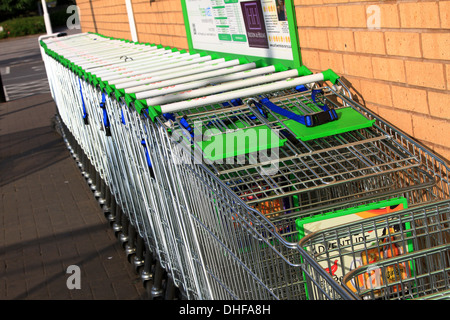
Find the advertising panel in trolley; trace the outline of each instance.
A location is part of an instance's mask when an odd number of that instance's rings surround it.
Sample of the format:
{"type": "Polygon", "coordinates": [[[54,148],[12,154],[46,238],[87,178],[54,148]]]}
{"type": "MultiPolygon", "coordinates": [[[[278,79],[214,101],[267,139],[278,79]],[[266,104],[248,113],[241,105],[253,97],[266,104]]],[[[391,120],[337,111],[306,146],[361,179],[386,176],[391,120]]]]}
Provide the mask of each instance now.
{"type": "MultiPolygon", "coordinates": [[[[357,293],[356,287],[360,290],[381,287],[384,281],[391,282],[397,282],[412,275],[411,265],[404,263],[394,264],[383,270],[375,266],[376,262],[413,251],[410,241],[404,248],[401,244],[401,240],[397,238],[397,228],[408,229],[408,225],[402,226],[397,226],[368,228],[358,233],[353,233],[333,241],[320,242],[314,245],[312,254],[322,260],[319,264],[337,281],[341,284],[345,274],[361,266],[374,264],[374,267],[369,269],[367,273],[360,276],[357,280],[347,284],[350,289],[357,293]],[[339,255],[333,254],[340,251],[339,255]]],[[[343,210],[336,212],[303,219],[297,219],[296,225],[301,238],[339,225],[347,224],[399,211],[407,208],[407,202],[405,198],[396,198],[376,203],[343,210]]]]}

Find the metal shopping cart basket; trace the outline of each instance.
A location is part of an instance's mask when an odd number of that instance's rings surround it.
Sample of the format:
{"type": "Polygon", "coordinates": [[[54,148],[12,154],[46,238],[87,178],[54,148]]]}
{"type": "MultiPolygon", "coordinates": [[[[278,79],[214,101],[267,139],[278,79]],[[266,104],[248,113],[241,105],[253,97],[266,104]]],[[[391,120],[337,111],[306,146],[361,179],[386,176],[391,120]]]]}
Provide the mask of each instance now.
{"type": "MultiPolygon", "coordinates": [[[[168,161],[166,160],[162,142],[153,139],[161,133],[158,127],[131,109],[126,99],[117,99],[118,95],[112,96],[99,88],[96,76],[88,74],[69,61],[48,50],[51,56],[60,61],[46,60],[53,88],[58,88],[53,93],[59,109],[62,120],[84,155],[95,169],[106,182],[118,204],[123,210],[130,222],[145,239],[152,252],[156,254],[159,263],[168,270],[177,286],[183,286],[188,298],[295,298],[291,290],[286,294],[275,293],[255,272],[241,261],[239,256],[242,252],[235,252],[219,241],[201,224],[193,228],[190,199],[174,190],[178,186],[168,161]],[[224,263],[207,263],[207,259],[216,258],[205,253],[204,244],[199,238],[199,233],[210,234],[210,240],[224,263]],[[223,281],[217,274],[227,271],[227,281],[223,281]],[[223,265],[230,269],[225,271],[223,265]]],[[[344,291],[337,286],[334,290],[321,295],[325,298],[346,296],[344,291]]],[[[244,236],[248,248],[251,238],[257,248],[262,244],[257,236],[248,237],[249,230],[244,236]]],[[[291,288],[295,281],[285,279],[275,291],[283,290],[287,282],[291,288]]],[[[305,271],[309,268],[314,271],[315,262],[310,259],[311,264],[302,267],[305,271]]],[[[319,269],[317,275],[310,273],[312,277],[329,277],[319,269]]],[[[263,261],[257,259],[260,268],[268,268],[263,261]]],[[[107,64],[111,62],[102,60],[98,63],[107,64]]],[[[88,34],[86,41],[93,40],[88,34]]],[[[190,181],[192,186],[199,181],[190,181]]]]}
{"type": "MultiPolygon", "coordinates": [[[[349,208],[373,204],[380,208],[386,206],[386,201],[392,201],[400,197],[411,207],[448,199],[449,190],[447,165],[424,148],[390,125],[378,118],[331,87],[297,88],[249,98],[244,105],[233,106],[233,101],[226,102],[227,107],[198,103],[196,107],[170,115],[160,121],[160,125],[169,127],[171,131],[178,132],[177,143],[182,131],[189,141],[182,150],[200,151],[198,163],[205,164],[204,171],[191,168],[195,175],[202,176],[202,185],[209,179],[202,175],[217,177],[225,188],[258,212],[251,222],[253,226],[267,223],[262,216],[270,221],[271,229],[283,237],[288,242],[295,243],[299,238],[296,221],[302,218],[320,216],[329,212],[338,212],[349,208]],[[247,129],[270,127],[270,133],[278,135],[275,143],[280,155],[276,160],[263,162],[251,161],[257,155],[244,145],[243,158],[239,163],[239,155],[222,153],[206,154],[205,140],[209,141],[213,137],[222,137],[224,133],[239,131],[244,134],[247,129]],[[312,137],[301,136],[305,131],[295,127],[299,122],[292,124],[292,117],[276,107],[280,106],[297,114],[301,114],[298,109],[308,104],[315,104],[319,99],[325,104],[332,105],[340,116],[351,107],[351,126],[333,127],[332,132],[314,131],[312,137]],[[277,164],[275,175],[261,175],[263,167],[277,164]],[[196,130],[201,139],[196,140],[195,122],[205,125],[207,130],[196,130]],[[192,149],[191,142],[195,145],[192,149]]],[[[179,171],[185,184],[195,179],[190,172],[182,172],[186,165],[179,171]]],[[[295,250],[276,249],[286,258],[295,257],[295,250]]],[[[202,190],[201,195],[193,195],[189,199],[204,199],[209,192],[202,190]]],[[[260,230],[267,240],[277,238],[266,231],[260,230]]],[[[212,215],[202,206],[198,214],[212,215]]],[[[272,265],[276,264],[273,259],[267,259],[272,265]]],[[[238,219],[247,219],[245,214],[238,219]]],[[[237,148],[230,148],[236,153],[237,148]]],[[[210,186],[215,190],[219,188],[210,186]]]]}
{"type": "MultiPolygon", "coordinates": [[[[184,225],[190,226],[191,233],[187,234],[187,242],[198,243],[194,268],[198,268],[197,274],[206,273],[210,288],[214,298],[261,298],[296,299],[305,297],[303,288],[306,280],[300,272],[300,259],[295,262],[285,260],[283,254],[276,250],[296,251],[296,243],[289,247],[283,243],[274,251],[273,240],[266,240],[261,234],[276,238],[269,222],[262,223],[253,217],[252,208],[246,207],[240,198],[236,198],[233,192],[218,179],[210,175],[201,165],[197,165],[190,152],[178,154],[177,146],[173,139],[177,135],[177,128],[169,123],[177,120],[175,115],[167,115],[151,120],[151,116],[147,114],[143,119],[146,127],[153,129],[146,136],[151,145],[155,145],[162,150],[159,159],[167,159],[159,170],[170,173],[172,180],[172,199],[181,199],[185,205],[183,209],[177,213],[179,221],[184,221],[184,225]],[[235,280],[236,273],[240,275],[240,281],[235,280]]],[[[195,133],[184,126],[184,130],[178,130],[180,139],[185,134],[195,133]]],[[[243,114],[232,107],[224,112],[231,111],[233,117],[243,114]]],[[[332,292],[321,295],[337,298],[343,293],[332,292]]],[[[238,99],[224,103],[230,105],[238,103],[238,99]]],[[[221,90],[220,84],[213,90],[221,90]]],[[[180,121],[186,124],[186,116],[180,121]]],[[[323,275],[311,275],[311,277],[322,277],[323,275]]],[[[214,107],[206,106],[209,111],[214,107]]],[[[304,261],[304,269],[308,265],[304,261]]],[[[281,237],[277,242],[284,241],[281,237]]],[[[147,111],[143,110],[144,116],[147,111]]],[[[216,114],[221,111],[215,110],[216,114]]],[[[301,253],[297,252],[299,258],[301,253]]]]}
{"type": "MultiPolygon", "coordinates": [[[[206,105],[173,114],[169,124],[171,131],[177,133],[184,132],[196,146],[193,152],[200,154],[201,161],[232,190],[249,204],[277,222],[277,217],[293,215],[309,216],[349,205],[357,205],[357,200],[362,204],[401,195],[407,197],[409,206],[447,198],[449,193],[447,166],[420,145],[330,87],[297,92],[293,89],[273,93],[268,97],[246,98],[246,105],[231,106],[227,107],[206,105]],[[304,106],[306,102],[320,99],[315,91],[319,91],[321,99],[334,108],[339,116],[337,122],[349,119],[350,125],[324,127],[318,126],[316,131],[305,131],[311,136],[303,136],[305,126],[277,113],[274,104],[283,106],[283,110],[293,110],[304,106]],[[266,133],[273,146],[277,147],[278,157],[261,162],[255,160],[256,152],[252,152],[251,147],[243,144],[241,150],[234,145],[230,149],[234,154],[227,153],[226,148],[209,148],[216,153],[204,154],[218,136],[218,143],[225,133],[232,133],[231,138],[237,138],[240,133],[244,139],[246,131],[257,127],[256,134],[266,133]],[[274,174],[264,176],[259,169],[276,165],[274,174]],[[197,142],[194,131],[196,123],[203,126],[203,131],[199,129],[197,142]]],[[[263,148],[269,146],[262,143],[256,147],[263,148]]],[[[160,123],[167,125],[163,118],[160,123]]]]}
{"type": "MultiPolygon", "coordinates": [[[[254,298],[265,299],[351,299],[354,293],[343,290],[326,270],[300,246],[296,220],[357,206],[404,197],[410,207],[434,202],[448,197],[447,166],[424,148],[353,101],[345,87],[332,73],[328,74],[336,86],[322,85],[324,74],[296,78],[288,75],[284,81],[273,80],[261,85],[252,82],[257,76],[244,83],[222,79],[223,84],[210,81],[216,74],[200,72],[195,84],[199,91],[181,93],[181,88],[165,87],[175,93],[161,96],[145,71],[135,71],[136,80],[123,75],[102,80],[65,60],[60,64],[47,60],[53,70],[50,83],[59,90],[52,90],[63,119],[90,158],[130,220],[166,269],[170,271],[176,285],[182,287],[189,298],[204,299],[254,298]],[[211,138],[221,141],[225,133],[238,140],[252,134],[270,139],[255,145],[244,143],[230,151],[210,144],[211,138]],[[86,128],[78,122],[80,105],[85,105],[85,113],[101,126],[86,128]],[[338,129],[325,129],[329,122],[341,124],[349,112],[358,119],[358,125],[353,120],[338,129]],[[305,134],[304,127],[313,125],[319,123],[313,135],[305,134]],[[277,159],[270,158],[266,151],[278,150],[277,159]],[[79,87],[94,97],[84,100],[79,87]],[[266,171],[277,164],[272,175],[266,171]],[[203,124],[196,132],[196,122],[203,124]]],[[[84,35],[88,44],[94,40],[92,35],[84,35]]],[[[107,67],[114,62],[102,60],[100,64],[107,67]]],[[[159,82],[170,81],[160,74],[159,82]]]]}

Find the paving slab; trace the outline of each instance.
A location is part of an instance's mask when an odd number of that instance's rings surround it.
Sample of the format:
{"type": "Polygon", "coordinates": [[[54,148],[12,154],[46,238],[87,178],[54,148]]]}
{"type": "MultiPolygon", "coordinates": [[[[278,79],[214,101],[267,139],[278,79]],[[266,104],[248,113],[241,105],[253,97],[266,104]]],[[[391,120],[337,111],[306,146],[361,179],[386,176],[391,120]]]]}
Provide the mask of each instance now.
{"type": "Polygon", "coordinates": [[[3,79],[3,84],[10,89],[9,101],[0,104],[0,300],[100,300],[145,300],[148,296],[137,275],[127,260],[123,249],[105,218],[104,214],[60,136],[54,129],[53,123],[56,107],[50,93],[39,52],[37,36],[5,42],[0,42],[0,68],[9,72],[3,79]],[[72,272],[68,273],[69,266],[79,267],[81,288],[69,289],[72,272]],[[32,86],[30,91],[24,83],[39,83],[39,87],[32,86]]]}

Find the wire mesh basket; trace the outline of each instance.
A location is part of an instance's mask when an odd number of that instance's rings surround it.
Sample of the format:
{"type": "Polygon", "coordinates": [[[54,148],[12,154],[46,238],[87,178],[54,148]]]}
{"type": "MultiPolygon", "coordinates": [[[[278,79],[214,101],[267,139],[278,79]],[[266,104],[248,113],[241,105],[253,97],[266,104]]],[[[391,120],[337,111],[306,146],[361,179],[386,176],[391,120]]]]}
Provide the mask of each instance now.
{"type": "MultiPolygon", "coordinates": [[[[44,40],[46,51],[43,55],[52,93],[64,126],[95,168],[100,179],[105,181],[117,203],[178,287],[182,287],[189,299],[354,299],[403,298],[446,297],[448,268],[447,233],[449,188],[448,165],[422,145],[354,101],[345,85],[331,74],[300,74],[300,70],[285,70],[234,60],[224,61],[205,55],[190,58],[186,53],[157,46],[143,46],[88,34],[44,40]],[[383,214],[379,220],[368,218],[355,224],[355,229],[372,222],[370,231],[397,221],[379,237],[378,255],[386,255],[377,265],[380,280],[376,287],[367,288],[358,283],[369,271],[363,267],[346,270],[337,278],[332,272],[348,252],[339,252],[334,245],[317,255],[315,246],[332,241],[339,243],[338,226],[307,235],[299,233],[298,222],[367,206],[390,203],[400,198],[404,211],[383,214]],[[439,220],[439,232],[425,231],[417,233],[423,225],[429,226],[434,213],[439,220]],[[398,274],[399,267],[408,267],[407,276],[389,280],[385,274],[398,274]],[[426,259],[434,259],[436,268],[431,271],[426,259]],[[426,280],[425,272],[437,276],[426,280]],[[402,239],[393,250],[398,235],[402,239]]],[[[369,243],[358,242],[367,249],[351,248],[361,261],[369,257],[369,243]]]]}

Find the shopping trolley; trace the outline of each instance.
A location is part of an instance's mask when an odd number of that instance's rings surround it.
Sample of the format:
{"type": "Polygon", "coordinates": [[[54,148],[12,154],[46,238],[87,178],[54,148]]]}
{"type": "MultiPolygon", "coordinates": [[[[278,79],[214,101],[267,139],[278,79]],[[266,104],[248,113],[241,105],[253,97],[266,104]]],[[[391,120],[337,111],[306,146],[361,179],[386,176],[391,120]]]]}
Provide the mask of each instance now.
{"type": "MultiPolygon", "coordinates": [[[[173,135],[168,135],[166,123],[177,119],[174,115],[166,115],[161,118],[154,118],[143,110],[148,127],[153,127],[159,135],[153,134],[148,138],[154,140],[152,144],[162,146],[163,159],[169,159],[160,171],[169,171],[173,177],[175,198],[183,199],[189,209],[179,212],[180,219],[186,221],[185,225],[195,225],[191,228],[196,234],[190,235],[193,243],[198,242],[198,233],[202,233],[201,249],[196,254],[201,262],[198,267],[202,269],[206,267],[210,277],[214,277],[214,282],[210,281],[209,286],[217,285],[212,289],[215,298],[236,298],[238,294],[232,291],[236,285],[247,287],[247,289],[239,288],[239,296],[257,298],[280,298],[289,299],[300,298],[304,296],[302,288],[304,279],[299,279],[299,264],[284,261],[282,255],[272,252],[271,246],[265,246],[260,238],[248,237],[248,232],[267,233],[273,232],[266,226],[261,226],[265,231],[252,229],[258,224],[246,221],[245,206],[240,209],[239,204],[233,204],[237,199],[230,198],[223,189],[223,185],[216,185],[216,181],[210,179],[205,172],[191,172],[183,165],[191,163],[190,153],[185,153],[185,159],[173,157],[176,153],[176,147],[173,143],[173,135]],[[231,274],[242,273],[256,269],[264,274],[251,275],[246,281],[236,282],[231,274]],[[238,233],[224,233],[225,230],[237,231],[237,229],[229,229],[229,225],[238,224],[243,217],[246,227],[238,233]],[[279,259],[280,266],[273,266],[274,270],[268,265],[261,266],[261,261],[271,261],[279,259]],[[222,230],[218,231],[211,218],[226,213],[224,217],[218,217],[222,230]],[[284,279],[274,278],[273,274],[280,274],[284,268],[284,279]],[[240,255],[235,264],[230,264],[230,260],[236,254],[240,255]],[[270,251],[255,259],[261,255],[260,248],[270,251]],[[219,212],[218,207],[222,207],[226,212],[219,212]],[[206,217],[209,223],[200,220],[206,217]],[[222,252],[225,250],[230,251],[229,255],[222,252]],[[243,243],[247,243],[245,248],[240,247],[243,243]],[[272,254],[272,258],[264,257],[272,254]],[[280,271],[275,272],[278,267],[280,271]],[[157,122],[152,122],[152,118],[157,122]]],[[[218,85],[207,89],[221,91],[224,86],[218,85]]],[[[229,105],[238,103],[239,99],[233,99],[225,104],[229,105]]],[[[172,133],[177,131],[175,127],[168,128],[172,133]]],[[[284,87],[289,87],[290,83],[282,82],[284,87]]],[[[199,89],[203,95],[206,89],[199,89]]],[[[177,95],[178,99],[186,95],[177,95]]]]}
{"type": "MultiPolygon", "coordinates": [[[[300,75],[301,70],[275,70],[272,66],[229,60],[209,64],[218,71],[207,68],[187,76],[187,69],[195,65],[168,67],[151,80],[146,68],[136,69],[140,63],[96,59],[82,60],[92,73],[58,54],[61,47],[73,53],[99,39],[97,35],[87,34],[73,38],[43,43],[47,53],[45,59],[53,94],[64,123],[97,172],[110,189],[114,198],[153,256],[170,275],[170,280],[191,299],[353,299],[356,293],[343,288],[303,245],[298,244],[296,220],[363,205],[404,197],[410,207],[432,203],[449,197],[447,166],[423,147],[352,100],[348,90],[333,72],[300,75]],[[244,142],[236,148],[223,148],[227,136],[244,142]],[[119,72],[125,64],[135,79],[119,72]],[[324,80],[331,80],[332,86],[323,85],[324,80]],[[260,74],[270,75],[263,82],[260,74]],[[254,137],[255,145],[245,141],[254,137]]],[[[102,40],[102,46],[117,45],[115,39],[102,40]]]]}
{"type": "MultiPolygon", "coordinates": [[[[245,214],[235,219],[250,219],[250,225],[257,226],[268,222],[261,217],[269,219],[272,230],[283,236],[285,240],[294,243],[299,240],[295,222],[299,218],[320,215],[325,213],[396,198],[400,196],[405,197],[411,207],[448,198],[449,191],[447,166],[422,147],[388,124],[373,115],[331,87],[301,88],[248,98],[245,106],[232,100],[225,102],[226,106],[206,104],[202,101],[190,102],[175,102],[191,106],[190,109],[163,116],[159,124],[166,127],[175,135],[174,154],[185,152],[192,155],[193,159],[186,158],[182,163],[195,161],[206,166],[201,173],[192,166],[191,170],[198,176],[202,176],[202,184],[210,185],[204,175],[217,177],[226,189],[233,192],[235,197],[245,202],[246,206],[257,210],[256,218],[245,214]],[[221,137],[229,131],[243,133],[247,130],[260,127],[270,128],[270,132],[278,135],[275,140],[281,156],[265,162],[252,161],[256,152],[245,145],[241,154],[244,158],[239,161],[239,149],[231,148],[232,154],[222,153],[206,154],[207,147],[211,137],[221,137]],[[279,110],[277,106],[283,106],[283,110],[299,115],[299,108],[309,104],[316,105],[319,100],[324,104],[332,105],[340,120],[349,115],[351,125],[333,126],[331,132],[325,128],[305,135],[302,127],[307,123],[292,123],[292,115],[279,110]],[[270,164],[277,164],[276,175],[263,175],[261,169],[270,164]],[[196,122],[208,127],[195,131],[196,122]],[[181,136],[187,137],[185,144],[178,142],[181,136]]],[[[199,199],[203,203],[206,196],[211,195],[210,203],[215,203],[218,186],[211,184],[209,188],[215,193],[204,190],[198,194],[193,194],[188,199],[199,199]]],[[[206,204],[198,203],[198,215],[216,216],[219,209],[213,207],[208,212],[206,204]]],[[[179,168],[184,185],[196,180],[190,172],[182,172],[185,166],[179,168]]],[[[276,237],[261,229],[259,234],[269,240],[271,247],[276,237]]],[[[286,257],[295,256],[295,250],[284,250],[277,248],[286,257]]],[[[166,112],[175,105],[171,104],[157,107],[166,112]]],[[[228,216],[235,211],[225,206],[228,216]]],[[[210,101],[221,101],[220,97],[215,100],[210,97],[210,101]]],[[[273,265],[274,259],[266,259],[273,265]]],[[[335,120],[329,116],[330,122],[335,120]]]]}
{"type": "MultiPolygon", "coordinates": [[[[119,176],[109,181],[116,181],[122,188],[117,195],[119,204],[129,216],[130,220],[138,222],[139,217],[130,214],[142,211],[142,207],[137,206],[133,197],[129,197],[130,190],[134,190],[139,177],[130,172],[135,162],[142,163],[142,159],[132,158],[127,161],[120,160],[133,155],[137,149],[129,148],[124,153],[120,148],[129,144],[131,136],[140,134],[148,148],[146,156],[150,159],[151,167],[151,173],[156,179],[158,187],[156,198],[169,204],[159,206],[152,204],[151,208],[156,208],[156,217],[150,217],[157,220],[153,226],[152,237],[158,239],[159,246],[164,248],[158,255],[159,262],[170,271],[175,281],[188,287],[188,296],[191,291],[193,297],[204,298],[209,298],[221,296],[217,293],[210,295],[218,289],[212,289],[211,271],[206,269],[205,254],[199,247],[197,235],[184,235],[185,240],[180,243],[189,244],[190,252],[184,256],[180,253],[182,248],[176,253],[172,253],[179,244],[183,234],[199,232],[189,226],[194,222],[189,220],[189,211],[185,209],[191,207],[189,200],[186,195],[171,191],[172,185],[176,185],[177,181],[171,182],[176,175],[167,175],[170,168],[164,161],[165,157],[164,150],[158,155],[158,151],[163,146],[161,142],[152,140],[160,134],[166,134],[151,123],[140,127],[141,132],[135,131],[136,127],[126,129],[134,133],[121,132],[129,125],[142,122],[138,114],[129,108],[129,103],[124,104],[123,98],[116,96],[106,97],[105,106],[106,113],[110,116],[109,125],[110,139],[114,140],[116,136],[122,137],[111,150],[115,150],[114,157],[107,152],[109,156],[107,163],[111,177],[119,176]],[[195,266],[191,265],[189,270],[185,270],[194,255],[195,266]],[[122,121],[118,121],[118,110],[122,113],[122,121]],[[149,134],[151,128],[155,129],[153,136],[149,134]],[[129,121],[134,118],[140,120],[140,122],[129,121]],[[187,213],[187,216],[181,216],[180,212],[187,213]],[[184,225],[189,227],[182,229],[178,227],[184,225]],[[190,276],[183,278],[182,272],[190,276]],[[179,224],[172,223],[178,218],[179,224]],[[121,163],[116,168],[113,163],[121,163]],[[162,237],[156,238],[159,231],[162,237]],[[192,279],[192,284],[185,283],[192,279]],[[162,246],[166,243],[171,243],[171,245],[162,246]],[[164,166],[159,165],[162,161],[164,166]]],[[[251,279],[252,287],[257,288],[247,293],[247,297],[278,297],[266,289],[264,283],[256,276],[251,273],[247,276],[251,279]]],[[[235,266],[241,265],[241,273],[245,276],[249,271],[248,267],[242,264],[238,258],[224,255],[228,259],[235,259],[235,266]]],[[[233,292],[225,287],[225,293],[221,293],[223,297],[239,297],[244,288],[233,292]]],[[[86,107],[86,114],[92,119],[97,113],[97,117],[93,123],[101,122],[99,118],[100,113],[86,107]]],[[[97,102],[93,102],[91,108],[98,108],[97,102]]],[[[92,94],[99,96],[99,92],[93,89],[92,94]]],[[[112,186],[113,193],[117,186],[112,186]]],[[[150,212],[147,207],[146,216],[150,212]]],[[[70,121],[67,116],[65,121],[70,121]]],[[[149,188],[145,187],[147,193],[149,188]]]]}
{"type": "MultiPolygon", "coordinates": [[[[364,116],[357,105],[343,95],[336,93],[330,86],[301,92],[278,92],[272,97],[247,98],[246,105],[231,106],[226,108],[206,106],[173,114],[172,132],[183,132],[192,137],[196,152],[200,152],[201,162],[208,164],[208,168],[251,206],[270,215],[275,223],[278,216],[312,215],[339,207],[339,202],[344,206],[359,199],[363,203],[403,195],[407,195],[409,205],[434,201],[448,197],[449,192],[447,168],[444,163],[434,158],[417,144],[381,120],[368,113],[364,116]],[[272,160],[258,162],[254,160],[255,153],[247,148],[229,148],[234,154],[218,151],[213,154],[205,154],[211,144],[211,138],[222,138],[224,133],[243,134],[250,128],[258,128],[257,133],[269,131],[280,156],[272,160]],[[299,114],[298,108],[321,98],[334,109],[340,118],[328,126],[317,126],[317,130],[304,130],[306,126],[276,112],[275,104],[294,114],[299,114]],[[276,164],[276,174],[265,177],[257,169],[276,164]],[[198,130],[199,140],[193,133],[196,121],[204,126],[203,131],[198,130]],[[334,123],[346,120],[343,125],[334,123]],[[425,155],[431,158],[423,161],[425,155]],[[337,99],[343,102],[339,106],[337,99]],[[237,159],[242,155],[246,159],[237,159]]],[[[295,228],[293,224],[282,228],[294,232],[295,228]]]]}
{"type": "MultiPolygon", "coordinates": [[[[153,199],[142,196],[141,181],[134,179],[145,175],[140,174],[139,170],[146,172],[142,167],[130,166],[128,164],[138,164],[143,163],[139,159],[135,161],[135,157],[144,156],[132,152],[134,138],[130,140],[130,135],[134,127],[124,126],[125,130],[118,134],[113,135],[116,131],[114,114],[106,112],[110,101],[109,97],[93,86],[88,85],[86,78],[78,77],[74,72],[70,72],[60,63],[55,63],[47,59],[49,66],[50,74],[54,75],[55,87],[61,89],[55,91],[55,100],[58,106],[60,116],[68,129],[67,135],[73,135],[72,143],[81,146],[82,154],[86,159],[83,164],[89,168],[96,168],[91,172],[107,174],[101,176],[110,189],[114,199],[118,204],[118,212],[112,212],[112,219],[119,224],[117,231],[121,231],[121,241],[126,242],[132,239],[126,224],[130,220],[132,226],[136,227],[141,235],[152,230],[145,224],[151,222],[142,218],[143,207],[147,206],[145,212],[150,212],[154,206],[149,207],[148,201],[153,199]],[[99,140],[102,144],[93,144],[99,140]],[[142,199],[149,199],[144,203],[142,199]],[[82,112],[82,118],[80,118],[80,112],[82,112]],[[120,214],[123,208],[124,214],[120,214]],[[82,111],[79,106],[83,105],[82,111]]],[[[140,140],[138,147],[142,148],[140,140]]],[[[154,239],[148,236],[144,239],[154,239]]],[[[153,247],[157,246],[153,243],[153,247]]]]}
{"type": "MultiPolygon", "coordinates": [[[[129,138],[140,134],[135,130],[138,126],[132,121],[135,114],[129,112],[129,109],[119,103],[116,109],[111,109],[109,104],[119,102],[106,96],[102,93],[100,102],[100,94],[95,87],[86,88],[86,79],[78,79],[61,67],[61,65],[53,66],[61,74],[60,81],[57,85],[63,87],[65,83],[70,83],[73,89],[78,81],[80,95],[73,96],[73,100],[68,97],[64,99],[57,99],[62,105],[67,104],[62,116],[64,122],[68,122],[79,142],[87,151],[87,156],[98,172],[103,169],[111,175],[105,180],[112,183],[111,189],[119,204],[123,209],[131,224],[135,224],[138,228],[142,225],[142,221],[149,222],[147,226],[151,226],[151,220],[141,220],[143,211],[147,216],[151,211],[148,206],[144,212],[141,204],[137,199],[143,190],[139,180],[140,175],[136,174],[136,163],[143,163],[142,159],[135,158],[136,150],[132,144],[137,141],[129,138]],[[104,142],[93,150],[93,146],[85,146],[91,139],[95,139],[104,142]],[[80,117],[76,115],[79,111],[80,99],[82,106],[83,121],[79,124],[80,117]],[[102,116],[109,115],[108,121],[102,120],[99,105],[105,111],[102,116]],[[121,124],[117,124],[117,110],[122,111],[121,124]],[[98,127],[93,124],[103,124],[100,131],[104,131],[103,135],[95,131],[98,127]],[[106,132],[106,136],[118,138],[107,138],[106,141],[98,138],[103,137],[106,132]],[[107,152],[100,154],[94,151],[98,148],[107,152]],[[105,159],[106,153],[107,163],[98,160],[105,159]],[[84,94],[89,95],[88,99],[84,99],[84,94]],[[111,154],[109,150],[115,150],[111,154]]],[[[182,273],[187,271],[180,266],[186,266],[193,258],[179,262],[183,257],[175,249],[180,241],[174,237],[180,235],[184,230],[175,231],[171,220],[176,219],[171,210],[162,210],[171,206],[159,206],[156,226],[152,231],[152,237],[161,240],[151,242],[159,249],[152,248],[158,254],[158,263],[169,269],[175,281],[187,282],[183,277],[182,273]],[[163,237],[156,238],[158,231],[162,232],[163,237]]],[[[164,186],[158,189],[157,198],[172,204],[173,202],[164,186]]],[[[195,282],[197,287],[207,287],[211,285],[199,284],[201,278],[198,274],[190,277],[195,282]]],[[[160,171],[153,168],[153,162],[157,165],[158,161],[153,160],[151,173],[157,176],[160,171]]],[[[204,267],[201,263],[194,272],[205,273],[204,267]]],[[[149,150],[144,147],[148,164],[149,150]]],[[[161,181],[167,181],[171,178],[166,176],[161,181]]],[[[158,208],[153,202],[151,208],[158,208]]],[[[145,146],[145,138],[140,145],[145,146]]],[[[67,62],[63,61],[62,65],[66,67],[67,62]]],[[[192,292],[202,291],[198,288],[192,292]]],[[[68,93],[78,93],[78,90],[74,91],[68,93]]],[[[147,192],[152,189],[145,188],[147,192]]],[[[198,295],[201,299],[204,295],[198,295]]],[[[149,143],[149,148],[153,147],[149,143]]],[[[147,239],[150,234],[146,234],[147,239]]],[[[146,186],[150,185],[147,181],[146,186]]],[[[170,187],[170,184],[164,185],[170,187]]]]}

